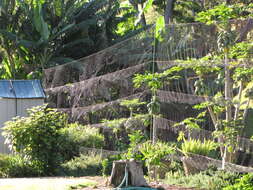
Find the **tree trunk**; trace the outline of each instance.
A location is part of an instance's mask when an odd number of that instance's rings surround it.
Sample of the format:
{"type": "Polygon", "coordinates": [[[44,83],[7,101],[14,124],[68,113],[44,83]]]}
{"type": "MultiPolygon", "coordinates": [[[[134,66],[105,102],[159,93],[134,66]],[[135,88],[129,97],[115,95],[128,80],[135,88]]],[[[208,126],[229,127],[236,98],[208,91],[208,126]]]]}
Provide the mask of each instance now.
{"type": "MultiPolygon", "coordinates": [[[[138,23],[136,24],[140,24],[139,23],[144,27],[146,26],[146,19],[144,13],[145,12],[139,13],[142,11],[139,10],[138,3],[136,3],[133,1],[129,1],[136,11],[137,12],[136,16],[138,19],[138,23]]],[[[143,4],[141,5],[142,7],[143,9],[143,4]]]]}
{"type": "Polygon", "coordinates": [[[241,32],[240,30],[240,34],[239,36],[236,40],[237,43],[241,42],[246,38],[248,33],[253,29],[253,19],[248,19],[246,26],[242,28],[241,32]]]}
{"type": "Polygon", "coordinates": [[[153,123],[152,121],[153,131],[152,137],[154,138],[152,138],[152,142],[154,145],[157,141],[157,127],[155,122],[154,121],[154,116],[155,118],[154,114],[152,117],[153,123]]]}
{"type": "Polygon", "coordinates": [[[141,187],[147,187],[148,185],[144,177],[142,166],[141,162],[138,162],[134,160],[122,160],[118,161],[114,161],[113,164],[112,172],[109,181],[109,185],[116,187],[117,187],[120,185],[124,186],[141,187]],[[126,179],[125,183],[121,184],[124,178],[126,174],[128,177],[128,179],[126,179]]]}
{"type": "Polygon", "coordinates": [[[226,0],[226,4],[229,4],[227,5],[231,4],[231,0],[226,0]]]}
{"type": "MultiPolygon", "coordinates": [[[[141,18],[140,22],[143,27],[147,26],[146,25],[146,20],[145,16],[144,11],[142,11],[141,18]]],[[[143,4],[141,4],[142,10],[143,8],[143,4]]]]}
{"type": "MultiPolygon", "coordinates": [[[[232,107],[231,103],[232,99],[232,85],[230,72],[228,60],[228,50],[226,47],[225,52],[225,100],[227,101],[226,110],[226,122],[231,122],[232,120],[232,107]]],[[[234,153],[234,156],[232,152],[228,152],[227,147],[225,147],[222,158],[222,169],[225,169],[225,161],[232,162],[233,159],[235,154],[234,153]]]]}
{"type": "Polygon", "coordinates": [[[232,113],[231,102],[230,102],[232,99],[232,94],[231,90],[232,88],[230,74],[230,70],[228,64],[228,52],[229,51],[225,50],[225,100],[229,102],[227,102],[226,111],[226,121],[228,122],[232,120],[232,113]]]}
{"type": "Polygon", "coordinates": [[[167,0],[167,3],[166,4],[164,18],[165,24],[170,24],[172,21],[173,12],[174,4],[176,1],[177,0],[167,0]]]}
{"type": "Polygon", "coordinates": [[[236,121],[238,118],[241,104],[242,96],[243,87],[243,83],[244,82],[240,81],[239,89],[238,98],[238,102],[236,106],[234,117],[234,121],[236,121]]]}

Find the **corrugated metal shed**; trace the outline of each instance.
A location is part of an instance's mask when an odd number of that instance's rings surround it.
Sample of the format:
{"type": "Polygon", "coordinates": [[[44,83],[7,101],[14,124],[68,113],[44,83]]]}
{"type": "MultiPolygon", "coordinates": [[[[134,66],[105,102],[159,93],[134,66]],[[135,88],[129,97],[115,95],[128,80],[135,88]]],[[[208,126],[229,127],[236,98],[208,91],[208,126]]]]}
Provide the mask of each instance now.
{"type": "Polygon", "coordinates": [[[31,99],[38,98],[45,98],[45,94],[39,80],[0,80],[0,98],[11,98],[26,99],[33,98],[31,99]]]}

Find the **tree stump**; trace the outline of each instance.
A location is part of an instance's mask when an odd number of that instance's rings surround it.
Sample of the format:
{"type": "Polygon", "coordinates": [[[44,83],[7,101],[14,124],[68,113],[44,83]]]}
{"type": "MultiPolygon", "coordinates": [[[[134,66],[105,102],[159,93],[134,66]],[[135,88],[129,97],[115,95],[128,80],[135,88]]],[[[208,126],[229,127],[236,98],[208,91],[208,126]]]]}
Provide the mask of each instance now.
{"type": "Polygon", "coordinates": [[[131,159],[132,160],[124,160],[114,161],[113,163],[112,172],[109,181],[109,185],[115,187],[119,186],[124,178],[126,171],[124,170],[127,170],[128,174],[128,186],[139,187],[147,187],[148,185],[144,177],[142,166],[141,162],[136,161],[131,159]]]}
{"type": "MultiPolygon", "coordinates": [[[[185,156],[181,158],[182,164],[183,162],[183,166],[185,173],[185,175],[188,175],[186,176],[198,173],[201,171],[200,169],[196,167],[196,164],[193,158],[191,157],[190,157],[185,156]]],[[[200,161],[198,164],[202,165],[201,164],[200,161]]]]}

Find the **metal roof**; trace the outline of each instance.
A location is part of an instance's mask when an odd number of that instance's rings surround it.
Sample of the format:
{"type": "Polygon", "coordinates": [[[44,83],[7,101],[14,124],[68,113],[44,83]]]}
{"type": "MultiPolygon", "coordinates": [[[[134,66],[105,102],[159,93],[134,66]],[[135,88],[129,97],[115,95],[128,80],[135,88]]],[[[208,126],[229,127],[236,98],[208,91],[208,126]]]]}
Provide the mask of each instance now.
{"type": "Polygon", "coordinates": [[[0,98],[18,98],[22,99],[33,98],[45,98],[45,94],[43,90],[42,86],[39,80],[0,80],[0,98]]]}

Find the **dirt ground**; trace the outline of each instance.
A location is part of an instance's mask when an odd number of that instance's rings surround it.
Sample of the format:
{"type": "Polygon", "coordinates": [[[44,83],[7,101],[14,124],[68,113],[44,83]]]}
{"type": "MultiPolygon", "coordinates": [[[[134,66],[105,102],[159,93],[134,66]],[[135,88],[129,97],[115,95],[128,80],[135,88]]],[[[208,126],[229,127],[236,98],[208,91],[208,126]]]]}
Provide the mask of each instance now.
{"type": "MultiPolygon", "coordinates": [[[[93,187],[89,187],[81,189],[83,190],[108,190],[112,189],[112,187],[108,187],[107,184],[107,179],[102,177],[96,176],[94,177],[84,177],[89,180],[96,181],[98,185],[97,185],[93,187]]],[[[159,183],[152,182],[151,184],[150,182],[150,187],[159,189],[168,190],[195,190],[197,189],[189,188],[178,187],[171,185],[167,185],[159,183]]]]}

